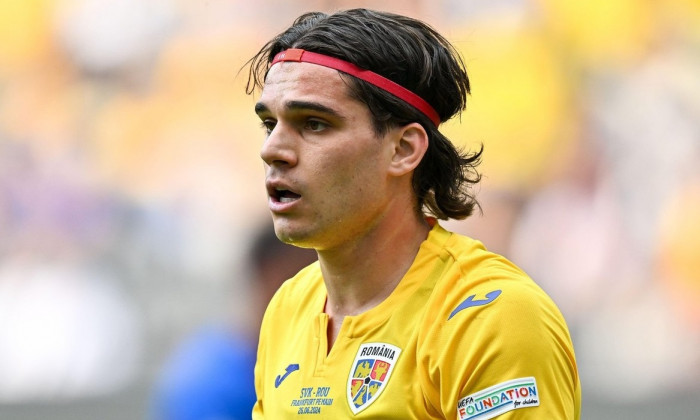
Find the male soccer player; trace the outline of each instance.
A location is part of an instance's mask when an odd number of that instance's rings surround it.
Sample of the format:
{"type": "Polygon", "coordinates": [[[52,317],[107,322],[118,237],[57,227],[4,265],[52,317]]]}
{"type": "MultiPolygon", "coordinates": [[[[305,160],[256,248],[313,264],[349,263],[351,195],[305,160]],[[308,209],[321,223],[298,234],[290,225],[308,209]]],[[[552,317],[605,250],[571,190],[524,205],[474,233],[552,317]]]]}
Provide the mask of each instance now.
{"type": "Polygon", "coordinates": [[[311,13],[300,16],[291,27],[270,41],[251,59],[249,89],[263,89],[255,108],[267,134],[260,154],[266,165],[266,184],[276,235],[284,242],[317,250],[318,260],[281,286],[267,309],[261,330],[255,374],[257,401],[253,409],[253,419],[491,419],[578,419],[580,415],[580,386],[572,344],[565,321],[554,303],[526,274],[503,257],[487,251],[480,242],[445,230],[436,220],[468,217],[477,204],[470,188],[480,180],[476,168],[482,153],[461,153],[438,130],[440,123],[463,111],[470,86],[463,62],[449,42],[425,23],[406,17],[356,8],[331,14],[311,13]]]}

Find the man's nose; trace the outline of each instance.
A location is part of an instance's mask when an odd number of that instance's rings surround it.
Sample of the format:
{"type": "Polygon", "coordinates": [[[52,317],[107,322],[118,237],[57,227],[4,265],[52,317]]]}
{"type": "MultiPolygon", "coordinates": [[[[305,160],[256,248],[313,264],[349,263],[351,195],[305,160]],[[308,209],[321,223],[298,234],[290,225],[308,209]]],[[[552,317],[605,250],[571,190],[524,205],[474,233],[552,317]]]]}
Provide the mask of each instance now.
{"type": "Polygon", "coordinates": [[[278,123],[269,134],[263,144],[261,149],[260,156],[267,165],[272,166],[295,166],[297,162],[297,154],[295,148],[294,134],[288,129],[278,123]]]}

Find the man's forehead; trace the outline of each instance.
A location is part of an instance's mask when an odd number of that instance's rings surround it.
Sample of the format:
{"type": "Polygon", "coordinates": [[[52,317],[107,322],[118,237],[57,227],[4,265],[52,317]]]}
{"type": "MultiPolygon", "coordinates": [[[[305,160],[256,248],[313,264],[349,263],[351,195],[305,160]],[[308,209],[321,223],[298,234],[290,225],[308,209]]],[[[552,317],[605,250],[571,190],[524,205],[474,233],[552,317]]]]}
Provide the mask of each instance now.
{"type": "Polygon", "coordinates": [[[349,91],[348,86],[337,70],[309,63],[281,62],[271,67],[265,79],[262,91],[261,99],[271,96],[311,95],[328,98],[334,100],[345,98],[349,98],[349,91]]]}

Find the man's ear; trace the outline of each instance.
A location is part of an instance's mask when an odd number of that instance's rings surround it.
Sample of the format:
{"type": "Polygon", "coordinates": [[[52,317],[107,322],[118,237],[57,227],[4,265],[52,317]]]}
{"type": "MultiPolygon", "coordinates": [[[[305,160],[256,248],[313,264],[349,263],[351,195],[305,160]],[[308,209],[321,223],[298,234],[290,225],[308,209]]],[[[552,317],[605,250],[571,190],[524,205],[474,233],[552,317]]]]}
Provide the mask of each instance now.
{"type": "Polygon", "coordinates": [[[410,123],[398,129],[393,140],[393,152],[391,164],[389,169],[391,174],[395,176],[401,176],[411,172],[417,167],[425,154],[428,146],[428,134],[422,125],[418,123],[410,123]]]}

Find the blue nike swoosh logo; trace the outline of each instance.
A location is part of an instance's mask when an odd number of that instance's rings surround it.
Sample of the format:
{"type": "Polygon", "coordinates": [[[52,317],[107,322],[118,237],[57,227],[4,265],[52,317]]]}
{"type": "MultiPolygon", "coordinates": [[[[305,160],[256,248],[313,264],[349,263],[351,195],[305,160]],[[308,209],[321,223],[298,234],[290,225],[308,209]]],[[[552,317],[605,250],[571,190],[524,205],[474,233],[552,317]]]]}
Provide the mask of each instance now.
{"type": "Polygon", "coordinates": [[[452,312],[448,318],[448,320],[454,316],[461,311],[470,307],[480,306],[488,304],[492,302],[501,294],[502,290],[495,290],[486,294],[487,299],[478,300],[474,300],[476,295],[471,295],[456,307],[452,312]]]}
{"type": "Polygon", "coordinates": [[[299,370],[299,364],[291,364],[287,366],[286,371],[282,376],[278,375],[275,380],[275,388],[278,388],[287,376],[293,372],[299,370]]]}

